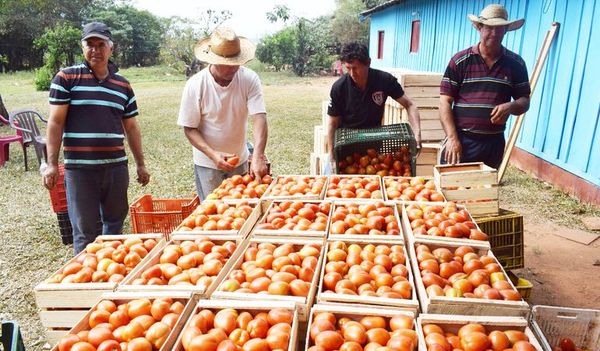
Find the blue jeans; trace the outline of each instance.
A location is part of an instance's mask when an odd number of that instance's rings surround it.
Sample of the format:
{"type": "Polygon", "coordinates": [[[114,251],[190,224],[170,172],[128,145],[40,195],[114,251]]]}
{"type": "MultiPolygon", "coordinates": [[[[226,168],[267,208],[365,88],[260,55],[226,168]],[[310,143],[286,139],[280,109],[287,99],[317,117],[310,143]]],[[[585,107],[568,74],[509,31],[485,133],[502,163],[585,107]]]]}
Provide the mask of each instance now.
{"type": "Polygon", "coordinates": [[[248,163],[244,162],[231,172],[228,172],[216,169],[194,165],[195,181],[197,193],[201,201],[205,199],[212,191],[220,185],[223,180],[232,176],[233,175],[241,175],[248,172],[248,163]]]}
{"type": "Polygon", "coordinates": [[[129,181],[128,166],[125,164],[112,167],[97,169],[65,169],[65,175],[64,179],[67,198],[68,213],[73,230],[73,244],[75,254],[81,252],[87,244],[93,242],[97,235],[97,223],[100,218],[103,224],[102,234],[120,234],[123,228],[123,224],[128,212],[127,190],[129,181]]]}
{"type": "MultiPolygon", "coordinates": [[[[504,133],[494,134],[480,134],[462,131],[458,130],[458,135],[462,148],[461,163],[476,162],[482,162],[488,166],[497,169],[501,164],[504,152],[505,144],[504,133]]],[[[441,153],[441,158],[440,163],[445,164],[447,163],[444,157],[445,148],[441,153]]]]}

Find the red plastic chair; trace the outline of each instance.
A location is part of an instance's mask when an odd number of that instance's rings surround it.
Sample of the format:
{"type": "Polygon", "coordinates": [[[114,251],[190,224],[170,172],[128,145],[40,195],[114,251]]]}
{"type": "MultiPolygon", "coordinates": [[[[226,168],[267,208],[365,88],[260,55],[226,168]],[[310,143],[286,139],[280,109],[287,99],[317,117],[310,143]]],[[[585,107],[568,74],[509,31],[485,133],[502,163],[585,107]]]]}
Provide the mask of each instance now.
{"type": "Polygon", "coordinates": [[[20,136],[14,135],[16,136],[1,136],[0,139],[0,167],[4,166],[5,162],[9,160],[9,149],[10,143],[17,142],[22,142],[22,137],[20,136]]]}

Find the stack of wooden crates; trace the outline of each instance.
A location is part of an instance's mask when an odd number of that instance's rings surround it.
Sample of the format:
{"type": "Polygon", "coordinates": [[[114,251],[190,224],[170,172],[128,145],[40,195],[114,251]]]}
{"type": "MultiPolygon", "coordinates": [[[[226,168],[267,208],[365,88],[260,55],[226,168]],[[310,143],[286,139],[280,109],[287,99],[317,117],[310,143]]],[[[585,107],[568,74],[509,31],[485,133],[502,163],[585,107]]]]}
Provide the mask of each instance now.
{"type": "MultiPolygon", "coordinates": [[[[439,117],[439,89],[442,75],[438,73],[412,71],[394,68],[386,70],[397,78],[408,96],[418,107],[421,119],[422,150],[417,160],[416,176],[433,176],[433,166],[439,163],[439,158],[441,143],[445,136],[439,117]]],[[[310,175],[323,175],[327,154],[326,142],[327,134],[327,109],[328,101],[324,101],[322,105],[322,124],[314,127],[314,148],[310,158],[310,175]]],[[[408,122],[408,116],[406,110],[394,100],[388,97],[385,106],[383,125],[408,122]]]]}

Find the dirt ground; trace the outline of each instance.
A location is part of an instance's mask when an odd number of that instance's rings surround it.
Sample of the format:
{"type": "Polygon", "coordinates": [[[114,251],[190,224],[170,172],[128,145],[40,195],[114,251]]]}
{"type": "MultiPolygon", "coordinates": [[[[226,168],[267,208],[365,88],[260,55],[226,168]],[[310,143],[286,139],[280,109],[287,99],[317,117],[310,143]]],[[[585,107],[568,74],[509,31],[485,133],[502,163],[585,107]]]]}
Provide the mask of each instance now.
{"type": "Polygon", "coordinates": [[[582,244],[553,234],[562,230],[574,230],[564,226],[553,224],[533,218],[525,212],[521,211],[524,216],[525,236],[525,268],[514,272],[528,280],[534,284],[531,298],[529,302],[535,305],[539,304],[565,306],[584,308],[600,308],[600,254],[600,240],[597,239],[588,245],[582,244]]]}

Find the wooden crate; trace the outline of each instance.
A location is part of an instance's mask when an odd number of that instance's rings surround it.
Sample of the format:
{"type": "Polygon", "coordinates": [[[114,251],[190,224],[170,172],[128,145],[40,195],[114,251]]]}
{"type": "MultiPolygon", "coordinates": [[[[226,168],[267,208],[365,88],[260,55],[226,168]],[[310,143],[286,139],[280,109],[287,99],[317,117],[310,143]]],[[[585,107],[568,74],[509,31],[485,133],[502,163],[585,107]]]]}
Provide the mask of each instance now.
{"type": "Polygon", "coordinates": [[[226,278],[234,269],[239,269],[244,261],[244,254],[246,250],[250,245],[262,243],[281,244],[292,244],[298,247],[307,244],[317,244],[321,246],[321,249],[317,265],[309,290],[307,297],[270,295],[266,294],[244,293],[221,291],[221,283],[211,296],[211,299],[232,300],[241,300],[248,301],[259,300],[266,304],[272,301],[276,301],[293,302],[297,307],[299,315],[299,319],[302,323],[307,320],[309,311],[315,297],[319,277],[318,273],[323,259],[324,241],[318,239],[296,238],[251,237],[247,242],[235,261],[229,268],[225,276],[226,278]]]}
{"type": "Polygon", "coordinates": [[[494,215],[498,214],[498,183],[497,170],[490,167],[481,162],[452,165],[436,165],[434,168],[434,178],[436,183],[441,190],[448,201],[454,201],[465,205],[471,214],[475,217],[485,215],[494,215]]]}
{"type": "Polygon", "coordinates": [[[439,142],[435,143],[431,142],[423,142],[422,145],[421,151],[417,158],[416,165],[416,175],[426,177],[433,177],[434,172],[433,169],[435,165],[439,164],[441,155],[441,143],[439,142]]]}
{"type": "Polygon", "coordinates": [[[314,131],[313,152],[316,153],[327,153],[327,130],[326,126],[318,125],[320,126],[314,126],[314,131]]]}
{"type": "MultiPolygon", "coordinates": [[[[431,176],[419,176],[413,177],[391,176],[382,177],[382,182],[384,197],[385,201],[391,201],[397,203],[407,204],[416,203],[423,203],[423,201],[408,201],[393,199],[389,199],[388,192],[386,184],[386,180],[397,180],[408,179],[409,181],[413,178],[419,177],[424,179],[426,181],[432,180],[434,178],[431,176]]],[[[444,197],[444,201],[432,201],[432,203],[436,203],[441,204],[446,202],[444,197]]],[[[443,196],[442,192],[435,185],[435,190],[443,196]]]]}
{"type": "MultiPolygon", "coordinates": [[[[182,225],[181,224],[175,229],[171,235],[178,235],[176,234],[189,235],[193,234],[200,235],[205,235],[209,236],[214,235],[219,235],[238,236],[243,238],[249,235],[252,229],[260,217],[260,207],[258,203],[259,202],[247,201],[250,206],[254,208],[253,210],[244,223],[240,230],[216,230],[212,231],[200,230],[182,230],[182,225]]],[[[227,203],[231,205],[236,205],[241,202],[217,201],[208,201],[206,202],[227,203]]]]}
{"type": "Polygon", "coordinates": [[[294,175],[281,175],[276,177],[263,196],[263,200],[320,200],[324,199],[328,180],[328,177],[324,176],[294,175]],[[288,177],[292,177],[297,179],[302,178],[313,178],[315,179],[320,178],[324,180],[324,184],[323,188],[319,194],[311,194],[313,193],[305,194],[283,195],[272,195],[273,188],[282,180],[288,177]]]}
{"type": "Polygon", "coordinates": [[[450,332],[456,335],[461,326],[471,323],[478,323],[485,327],[488,334],[492,331],[518,330],[524,332],[529,339],[529,342],[535,347],[537,351],[543,351],[539,341],[531,329],[529,328],[527,319],[520,317],[488,316],[454,315],[451,316],[438,314],[421,314],[417,319],[417,331],[419,338],[419,350],[427,350],[425,342],[425,336],[422,329],[423,325],[430,324],[438,324],[446,332],[450,332]]]}
{"type": "MultiPolygon", "coordinates": [[[[415,239],[415,242],[409,244],[409,254],[413,271],[417,291],[421,305],[422,313],[434,313],[458,315],[491,316],[515,316],[528,317],[529,313],[529,304],[523,300],[519,301],[491,300],[472,298],[458,298],[442,296],[429,297],[426,292],[426,289],[421,276],[415,248],[418,244],[426,244],[432,251],[437,248],[444,247],[453,251],[460,246],[465,245],[460,243],[451,243],[437,240],[415,239]]],[[[491,256],[501,268],[507,280],[516,292],[516,288],[510,280],[506,272],[501,266],[489,248],[483,245],[467,245],[474,248],[476,253],[480,256],[491,256]]]]}
{"type": "MultiPolygon", "coordinates": [[[[463,245],[476,246],[481,246],[489,249],[490,245],[489,241],[475,240],[464,238],[454,238],[442,236],[435,236],[416,234],[415,235],[411,227],[406,208],[408,207],[408,204],[400,204],[402,215],[401,214],[403,231],[404,231],[407,242],[412,242],[416,240],[434,240],[442,242],[455,243],[463,245]]],[[[445,203],[433,202],[424,202],[416,204],[427,206],[428,205],[441,206],[445,203]]],[[[479,228],[472,216],[469,216],[469,220],[473,222],[478,230],[479,228]]],[[[458,209],[465,209],[465,206],[461,205],[457,205],[458,209]]]]}
{"type": "MultiPolygon", "coordinates": [[[[141,276],[145,269],[160,262],[160,257],[163,253],[163,249],[155,252],[149,259],[136,273],[131,275],[118,286],[117,291],[132,292],[138,292],[145,293],[155,291],[172,293],[181,291],[186,292],[190,292],[202,298],[209,298],[212,293],[216,288],[219,283],[223,280],[236,258],[241,254],[244,244],[247,239],[239,236],[215,235],[207,236],[214,243],[222,244],[227,241],[236,241],[236,249],[223,266],[221,270],[214,278],[210,286],[206,287],[182,285],[133,285],[132,282],[141,276]]],[[[198,235],[188,234],[178,234],[172,236],[165,246],[172,244],[179,244],[186,240],[194,240],[198,238],[198,235]]]]}
{"type": "Polygon", "coordinates": [[[364,201],[383,200],[383,187],[381,181],[381,177],[377,175],[360,175],[338,175],[330,176],[327,185],[327,189],[325,195],[325,200],[334,201],[350,201],[354,202],[359,201],[364,201]],[[327,195],[327,193],[331,187],[332,183],[332,177],[345,178],[378,178],[379,184],[379,189],[381,196],[377,196],[373,198],[366,199],[362,198],[351,198],[331,197],[327,195]]]}
{"type": "Polygon", "coordinates": [[[290,333],[291,333],[287,351],[296,351],[298,340],[299,316],[294,304],[290,302],[276,301],[270,301],[267,305],[262,301],[240,301],[236,300],[232,301],[222,300],[200,300],[192,310],[187,321],[180,331],[182,331],[172,347],[172,351],[184,351],[182,343],[183,332],[189,325],[193,316],[194,316],[200,311],[204,309],[212,310],[214,314],[223,309],[234,309],[241,313],[245,311],[251,313],[253,316],[258,313],[264,312],[268,313],[272,308],[281,308],[289,310],[293,312],[294,316],[290,333]]]}
{"type": "Polygon", "coordinates": [[[190,293],[174,293],[150,292],[145,294],[137,293],[107,293],[102,295],[94,305],[82,314],[77,314],[78,318],[71,328],[65,330],[48,332],[47,335],[47,340],[50,345],[53,345],[52,351],[58,351],[58,343],[62,337],[69,333],[77,333],[81,331],[90,329],[89,322],[90,315],[96,308],[99,302],[103,300],[109,300],[114,302],[118,305],[133,300],[141,298],[148,298],[152,299],[169,297],[176,301],[182,302],[185,306],[183,311],[167,339],[159,351],[166,351],[171,349],[184,324],[192,310],[195,303],[195,299],[190,293]]]}
{"type": "Polygon", "coordinates": [[[325,153],[311,153],[310,156],[309,174],[314,176],[315,175],[324,175],[326,166],[329,159],[329,155],[325,153]]]}
{"type": "MultiPolygon", "coordinates": [[[[42,324],[46,329],[48,338],[54,340],[58,336],[62,336],[82,318],[88,310],[98,302],[102,294],[115,291],[119,283],[113,282],[91,283],[74,283],[54,284],[43,282],[35,286],[34,295],[39,312],[39,317],[42,324]]],[[[135,275],[155,252],[161,249],[166,243],[162,234],[123,234],[121,235],[101,235],[96,238],[96,242],[100,240],[105,241],[124,240],[129,238],[156,239],[157,244],[127,276],[135,275]]],[[[84,251],[68,261],[65,265],[73,262],[86,253],[84,251]]],[[[52,273],[51,277],[58,273],[60,269],[52,273]]]]}
{"type": "MultiPolygon", "coordinates": [[[[329,213],[327,216],[327,224],[324,231],[306,230],[307,231],[295,230],[281,230],[283,229],[272,230],[255,228],[252,233],[254,237],[268,236],[273,237],[284,237],[307,238],[312,238],[323,239],[326,237],[329,230],[330,219],[333,206],[331,206],[329,213]]],[[[265,223],[267,215],[272,207],[276,204],[285,201],[300,201],[303,203],[312,203],[317,204],[326,203],[330,203],[330,201],[311,200],[312,201],[294,199],[296,200],[275,200],[267,202],[263,202],[261,205],[263,209],[262,211],[262,216],[260,220],[257,224],[265,223]]]]}
{"type": "MultiPolygon", "coordinates": [[[[397,315],[405,315],[411,318],[415,319],[415,315],[412,311],[393,307],[382,308],[372,306],[368,307],[346,304],[322,304],[320,303],[313,306],[310,313],[310,317],[307,325],[306,340],[304,350],[308,350],[313,345],[310,339],[310,326],[312,323],[315,314],[327,312],[328,313],[332,313],[338,320],[345,317],[357,322],[365,316],[378,316],[386,318],[389,326],[389,319],[397,315]]],[[[416,326],[416,322],[415,320],[414,326],[416,326]]]]}
{"type": "Polygon", "coordinates": [[[393,202],[373,201],[367,203],[372,203],[383,202],[388,207],[393,207],[393,215],[394,215],[398,224],[399,235],[383,235],[361,234],[331,234],[330,229],[332,222],[331,218],[335,212],[335,208],[339,206],[344,206],[350,204],[354,204],[358,205],[365,204],[365,201],[359,201],[351,202],[338,200],[334,202],[334,205],[332,209],[328,226],[328,240],[340,240],[344,241],[349,239],[354,240],[379,240],[391,243],[396,243],[404,245],[404,236],[402,227],[402,223],[400,219],[400,214],[397,207],[393,202]]]}
{"type": "Polygon", "coordinates": [[[416,292],[411,264],[406,247],[401,243],[393,243],[388,241],[365,239],[361,240],[354,239],[328,240],[325,249],[323,263],[321,268],[317,298],[317,303],[344,303],[351,304],[355,306],[360,305],[369,305],[381,307],[382,306],[406,309],[413,312],[416,315],[419,309],[419,303],[416,292]],[[325,273],[325,266],[328,262],[327,255],[330,244],[334,241],[342,241],[348,245],[357,244],[363,247],[368,244],[379,245],[381,244],[390,246],[393,245],[402,245],[406,261],[405,265],[408,270],[408,280],[412,287],[412,295],[410,299],[399,299],[391,298],[340,294],[336,293],[323,291],[323,280],[325,273]]]}

